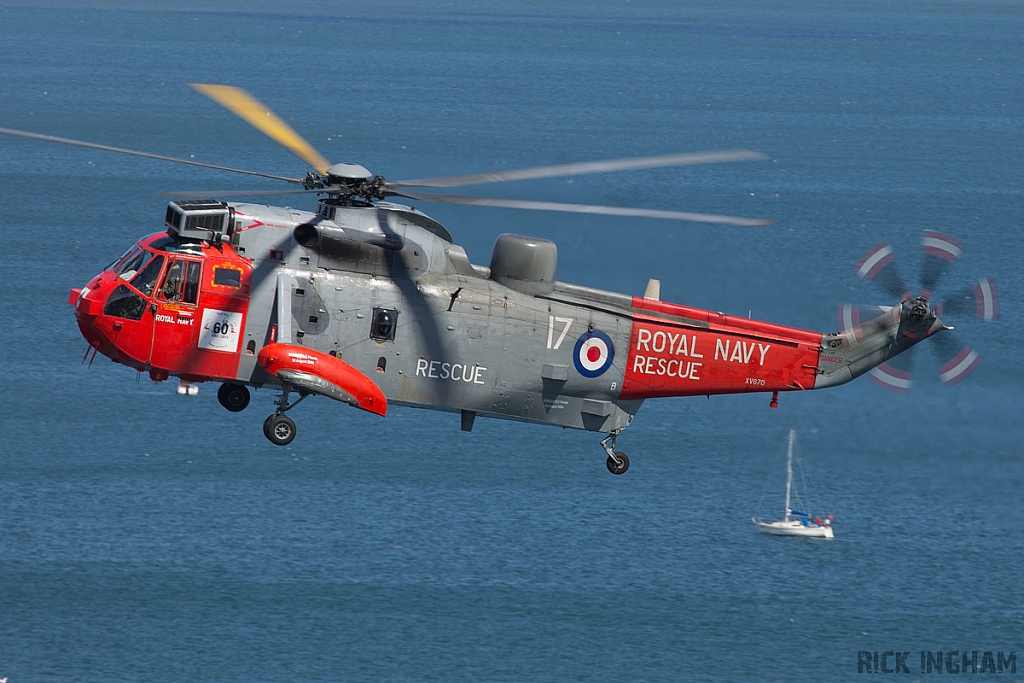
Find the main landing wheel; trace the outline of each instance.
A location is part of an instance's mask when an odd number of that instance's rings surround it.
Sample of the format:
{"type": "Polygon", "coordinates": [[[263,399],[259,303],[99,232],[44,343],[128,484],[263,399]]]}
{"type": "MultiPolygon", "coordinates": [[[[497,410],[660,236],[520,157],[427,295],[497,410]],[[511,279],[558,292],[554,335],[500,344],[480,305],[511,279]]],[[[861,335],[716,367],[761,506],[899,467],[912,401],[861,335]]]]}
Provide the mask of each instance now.
{"type": "Polygon", "coordinates": [[[223,383],[218,390],[218,400],[223,407],[232,412],[239,412],[245,409],[248,405],[250,401],[250,394],[248,388],[244,385],[233,383],[223,383]]]}
{"type": "Polygon", "coordinates": [[[292,442],[296,435],[296,426],[293,420],[285,415],[281,414],[273,414],[264,423],[264,433],[269,440],[276,445],[284,446],[292,442]]]}
{"type": "Polygon", "coordinates": [[[628,456],[624,452],[618,451],[613,452],[615,457],[611,455],[607,458],[606,463],[608,469],[612,474],[619,475],[623,474],[628,470],[630,463],[628,456]]]}

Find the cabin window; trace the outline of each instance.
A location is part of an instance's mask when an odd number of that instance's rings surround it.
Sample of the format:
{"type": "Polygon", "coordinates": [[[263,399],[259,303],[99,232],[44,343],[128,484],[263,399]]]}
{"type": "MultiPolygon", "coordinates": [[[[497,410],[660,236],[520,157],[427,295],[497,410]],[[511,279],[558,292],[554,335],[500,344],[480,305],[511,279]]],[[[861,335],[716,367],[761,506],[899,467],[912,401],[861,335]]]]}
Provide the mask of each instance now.
{"type": "Polygon", "coordinates": [[[135,292],[127,286],[122,284],[114,290],[108,299],[104,309],[104,315],[132,320],[140,320],[145,309],[145,300],[135,292]]]}
{"type": "Polygon", "coordinates": [[[385,341],[394,340],[397,326],[397,318],[398,312],[394,310],[381,308],[375,308],[372,316],[370,337],[379,341],[385,341]]]}
{"type": "Polygon", "coordinates": [[[237,288],[241,286],[241,271],[233,268],[215,267],[213,280],[215,285],[237,288]]]}

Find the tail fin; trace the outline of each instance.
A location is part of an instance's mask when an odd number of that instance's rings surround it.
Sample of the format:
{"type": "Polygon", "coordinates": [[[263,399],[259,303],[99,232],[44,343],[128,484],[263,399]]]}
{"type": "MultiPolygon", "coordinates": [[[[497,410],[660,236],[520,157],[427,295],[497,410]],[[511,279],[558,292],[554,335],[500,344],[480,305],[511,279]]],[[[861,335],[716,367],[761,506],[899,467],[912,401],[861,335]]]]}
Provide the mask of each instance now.
{"type": "Polygon", "coordinates": [[[934,309],[925,297],[904,300],[864,323],[856,323],[837,333],[823,335],[817,375],[814,388],[823,388],[843,384],[867,372],[936,333],[948,329],[938,318],[934,309]]]}

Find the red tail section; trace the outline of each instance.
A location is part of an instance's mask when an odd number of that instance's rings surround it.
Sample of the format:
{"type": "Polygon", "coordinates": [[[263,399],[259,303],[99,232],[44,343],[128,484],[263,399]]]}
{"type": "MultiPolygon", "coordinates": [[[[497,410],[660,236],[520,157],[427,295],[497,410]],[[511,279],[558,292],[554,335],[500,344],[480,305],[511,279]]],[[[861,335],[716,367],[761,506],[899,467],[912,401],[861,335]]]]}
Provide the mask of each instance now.
{"type": "Polygon", "coordinates": [[[814,387],[822,337],[819,333],[721,314],[649,299],[633,298],[634,320],[621,399],[810,389],[814,387]]]}

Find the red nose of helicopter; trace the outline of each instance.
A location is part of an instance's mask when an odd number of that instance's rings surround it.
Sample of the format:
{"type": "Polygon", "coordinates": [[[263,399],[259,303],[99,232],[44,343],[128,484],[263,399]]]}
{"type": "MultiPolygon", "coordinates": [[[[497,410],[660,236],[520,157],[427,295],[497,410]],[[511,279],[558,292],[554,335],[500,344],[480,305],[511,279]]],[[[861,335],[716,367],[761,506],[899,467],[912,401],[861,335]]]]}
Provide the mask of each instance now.
{"type": "Polygon", "coordinates": [[[255,355],[256,340],[243,341],[252,267],[220,238],[225,234],[231,210],[221,202],[195,201],[170,203],[168,213],[168,231],[144,238],[81,289],[72,289],[69,298],[82,334],[93,350],[117,362],[149,374],[154,381],[161,381],[174,374],[186,382],[201,382],[213,379],[230,380],[237,377],[241,357],[255,355]],[[202,218],[203,228],[189,227],[202,218]]]}
{"type": "Polygon", "coordinates": [[[106,334],[106,329],[112,329],[112,325],[104,325],[101,320],[103,316],[103,310],[109,295],[114,290],[113,279],[108,272],[96,276],[84,287],[71,289],[68,302],[75,310],[75,315],[80,331],[92,350],[114,360],[123,360],[113,340],[106,334]]]}
{"type": "MultiPolygon", "coordinates": [[[[154,241],[153,237],[143,240],[106,268],[83,288],[75,288],[70,291],[68,303],[74,306],[76,319],[81,333],[95,352],[140,371],[148,369],[153,345],[152,325],[156,306],[148,299],[153,295],[158,276],[164,271],[164,257],[154,253],[150,243],[154,241]]],[[[168,373],[153,369],[154,379],[166,379],[168,373]]],[[[165,280],[172,276],[165,274],[165,280]]]]}

